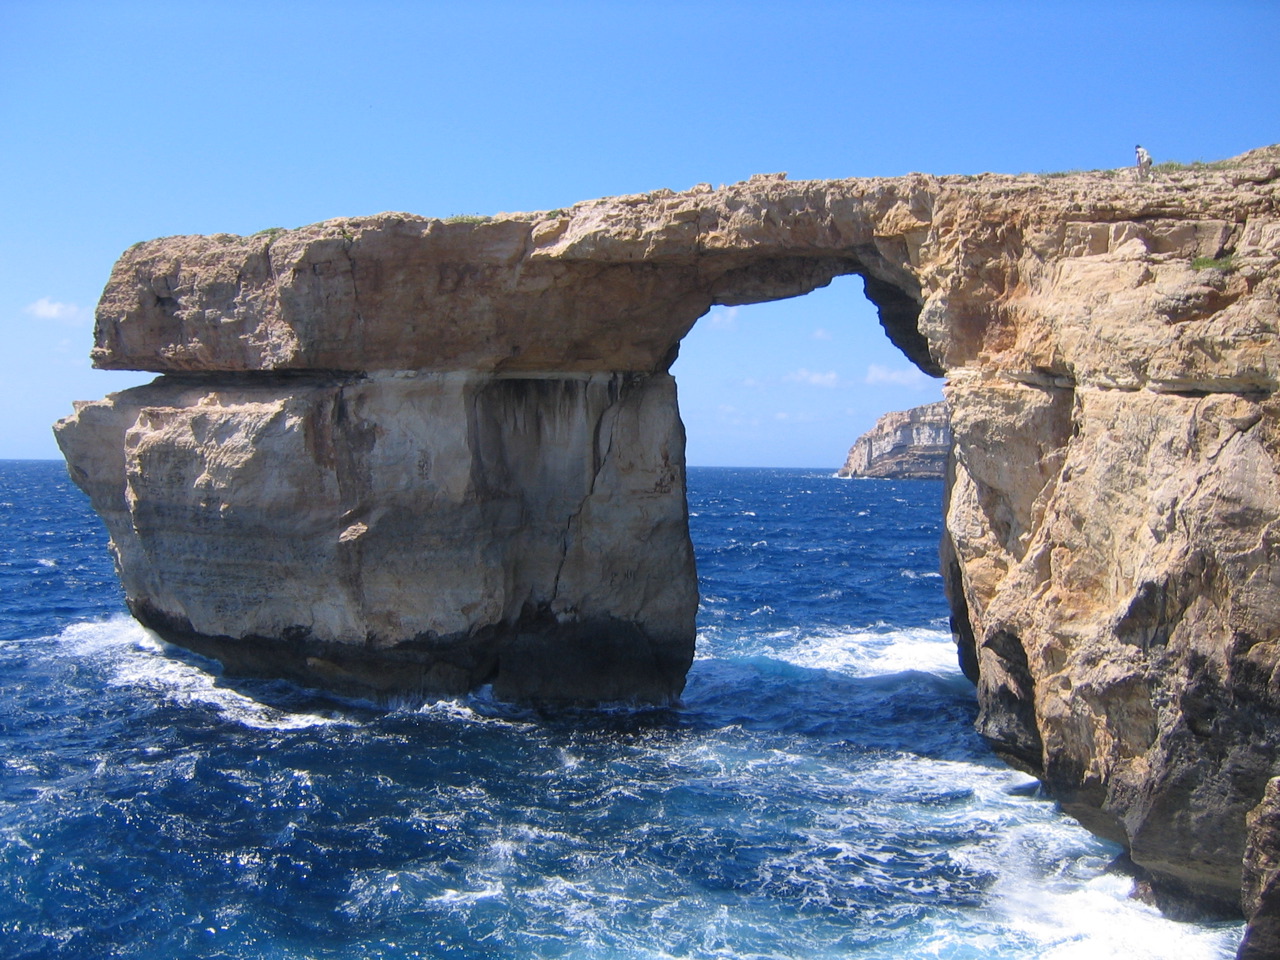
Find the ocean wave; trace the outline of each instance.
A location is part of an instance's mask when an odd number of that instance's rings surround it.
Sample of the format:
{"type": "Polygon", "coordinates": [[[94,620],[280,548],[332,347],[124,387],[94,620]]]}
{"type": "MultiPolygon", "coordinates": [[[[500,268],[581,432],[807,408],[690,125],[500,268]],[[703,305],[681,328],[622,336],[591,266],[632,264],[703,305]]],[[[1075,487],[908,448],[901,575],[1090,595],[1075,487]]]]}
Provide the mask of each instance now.
{"type": "Polygon", "coordinates": [[[131,618],[121,615],[107,620],[70,624],[57,638],[56,655],[84,661],[103,672],[105,686],[147,690],[178,706],[201,705],[213,707],[223,719],[246,727],[273,730],[295,730],[354,723],[343,718],[302,711],[295,712],[268,705],[224,685],[213,661],[199,661],[192,655],[174,656],[174,650],[131,618]]]}
{"type": "Polygon", "coordinates": [[[1241,935],[1240,924],[1190,925],[1165,918],[1155,908],[1136,901],[1131,895],[1133,883],[1129,878],[1103,872],[1065,889],[1054,889],[1052,884],[1029,884],[1016,868],[1004,872],[994,894],[993,906],[1014,934],[1024,936],[1037,944],[1042,960],[1129,960],[1135,956],[1159,960],[1217,960],[1233,956],[1241,935]]]}
{"type": "MultiPolygon", "coordinates": [[[[698,655],[683,702],[667,710],[554,711],[500,704],[487,689],[465,697],[377,710],[351,703],[331,708],[305,690],[219,677],[215,665],[161,643],[126,616],[60,625],[121,608],[116,593],[51,575],[57,612],[28,617],[0,645],[8,690],[0,824],[0,922],[13,955],[264,958],[557,957],[578,960],[853,958],[860,960],[1074,960],[1137,956],[1150,960],[1228,960],[1241,925],[1173,924],[1128,897],[1129,881],[1107,872],[1117,848],[1090,835],[1034,790],[1035,781],[1000,764],[973,729],[974,689],[959,674],[937,578],[898,574],[928,567],[938,539],[920,518],[940,513],[938,486],[919,488],[932,502],[894,507],[886,483],[827,484],[788,472],[710,474],[724,492],[690,490],[704,592],[698,655]]],[[[73,571],[98,544],[45,553],[45,542],[21,555],[23,571],[44,555],[73,571]]]]}
{"type": "Polygon", "coordinates": [[[836,671],[862,677],[880,676],[915,671],[942,677],[954,677],[960,674],[954,642],[949,632],[926,628],[870,629],[825,628],[776,639],[763,645],[770,654],[796,666],[836,671]]]}
{"type": "Polygon", "coordinates": [[[910,580],[927,579],[941,579],[941,573],[934,571],[919,572],[908,568],[899,569],[899,576],[910,580]]]}

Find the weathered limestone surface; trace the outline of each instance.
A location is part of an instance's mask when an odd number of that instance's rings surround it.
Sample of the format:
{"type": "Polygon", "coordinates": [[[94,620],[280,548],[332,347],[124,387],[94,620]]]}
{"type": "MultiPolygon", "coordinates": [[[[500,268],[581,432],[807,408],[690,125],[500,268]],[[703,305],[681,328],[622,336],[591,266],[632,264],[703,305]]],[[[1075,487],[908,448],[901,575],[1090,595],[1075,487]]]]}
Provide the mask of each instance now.
{"type": "Polygon", "coordinates": [[[862,477],[908,479],[945,479],[952,439],[946,402],[938,402],[902,411],[890,412],[879,418],[872,429],[858,438],[850,449],[845,463],[836,474],[841,478],[862,477]]]}
{"type": "Polygon", "coordinates": [[[1244,862],[1245,869],[1242,902],[1250,923],[1238,955],[1241,960],[1268,960],[1280,955],[1280,886],[1280,778],[1274,778],[1268,782],[1263,798],[1246,818],[1247,840],[1244,862]]]}
{"type": "Polygon", "coordinates": [[[665,699],[680,689],[689,663],[696,599],[680,464],[684,441],[670,376],[609,375],[530,379],[452,373],[258,379],[219,385],[202,378],[168,377],[79,409],[77,423],[60,434],[73,473],[108,524],[126,594],[135,616],[167,637],[218,657],[242,672],[279,674],[353,693],[461,693],[491,681],[500,696],[548,699],[665,699]]]}
{"type": "Polygon", "coordinates": [[[99,308],[95,363],[163,372],[157,384],[84,406],[57,427],[72,470],[108,523],[133,609],[168,636],[193,645],[216,642],[316,682],[450,691],[496,676],[511,696],[673,695],[691,651],[695,587],[683,514],[683,447],[668,368],[679,340],[709,307],[800,295],[840,274],[861,273],[887,333],[923,370],[945,376],[956,446],[942,554],[962,662],[979,687],[981,730],[1004,756],[1038,775],[1073,814],[1128,847],[1155,897],[1170,907],[1240,909],[1243,876],[1258,944],[1279,906],[1269,870],[1276,853],[1265,787],[1280,771],[1280,409],[1280,149],[1137,181],[1126,171],[1040,176],[931,177],[801,182],[770,175],[718,189],[664,190],[469,225],[392,214],[327,222],[277,235],[168,238],[135,246],[118,261],[99,308]],[[407,684],[388,665],[409,663],[418,676],[407,684]]]}

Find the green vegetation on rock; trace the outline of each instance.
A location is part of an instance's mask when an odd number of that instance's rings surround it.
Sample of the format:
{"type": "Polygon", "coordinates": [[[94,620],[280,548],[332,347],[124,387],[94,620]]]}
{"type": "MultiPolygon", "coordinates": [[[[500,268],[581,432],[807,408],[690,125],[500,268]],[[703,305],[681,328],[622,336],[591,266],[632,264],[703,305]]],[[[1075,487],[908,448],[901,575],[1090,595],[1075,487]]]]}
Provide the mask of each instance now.
{"type": "Polygon", "coordinates": [[[1197,257],[1192,260],[1191,265],[1194,270],[1203,270],[1212,269],[1221,270],[1225,272],[1230,271],[1235,267],[1234,260],[1232,254],[1218,258],[1202,257],[1197,257]]]}

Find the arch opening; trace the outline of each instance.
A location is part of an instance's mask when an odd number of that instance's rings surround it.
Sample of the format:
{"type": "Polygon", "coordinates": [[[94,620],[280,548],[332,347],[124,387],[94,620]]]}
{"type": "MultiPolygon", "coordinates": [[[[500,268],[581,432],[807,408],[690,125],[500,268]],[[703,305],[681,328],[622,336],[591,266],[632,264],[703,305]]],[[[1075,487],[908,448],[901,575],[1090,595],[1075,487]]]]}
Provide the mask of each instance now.
{"type": "MultiPolygon", "coordinates": [[[[670,370],[677,380],[687,437],[687,461],[690,466],[749,466],[838,467],[853,440],[870,428],[881,414],[941,400],[940,380],[916,326],[919,308],[904,291],[890,283],[848,270],[792,296],[777,297],[778,283],[768,279],[742,283],[701,318],[681,342],[679,356],[670,370]],[[761,300],[766,289],[776,295],[761,300]]],[[[765,271],[766,277],[778,277],[776,266],[765,271]]]]}

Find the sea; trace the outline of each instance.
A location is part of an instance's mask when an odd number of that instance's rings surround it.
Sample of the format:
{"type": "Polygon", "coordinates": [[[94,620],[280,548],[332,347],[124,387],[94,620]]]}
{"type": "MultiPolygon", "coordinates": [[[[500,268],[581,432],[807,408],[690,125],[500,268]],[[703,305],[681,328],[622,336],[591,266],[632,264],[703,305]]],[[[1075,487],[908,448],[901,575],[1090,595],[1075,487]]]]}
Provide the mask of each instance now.
{"type": "Polygon", "coordinates": [[[687,490],[701,589],[697,653],[682,700],[666,708],[539,709],[497,702],[484,689],[466,698],[379,708],[277,683],[223,677],[215,664],[162,643],[127,617],[101,525],[59,462],[0,461],[0,956],[7,958],[779,958],[982,958],[1202,960],[1233,957],[1242,925],[1175,923],[1130,897],[1131,881],[1107,868],[1120,851],[1067,818],[1030,778],[1003,765],[974,731],[975,690],[958,670],[938,568],[942,484],[927,481],[841,480],[822,470],[691,468],[687,490]]]}

